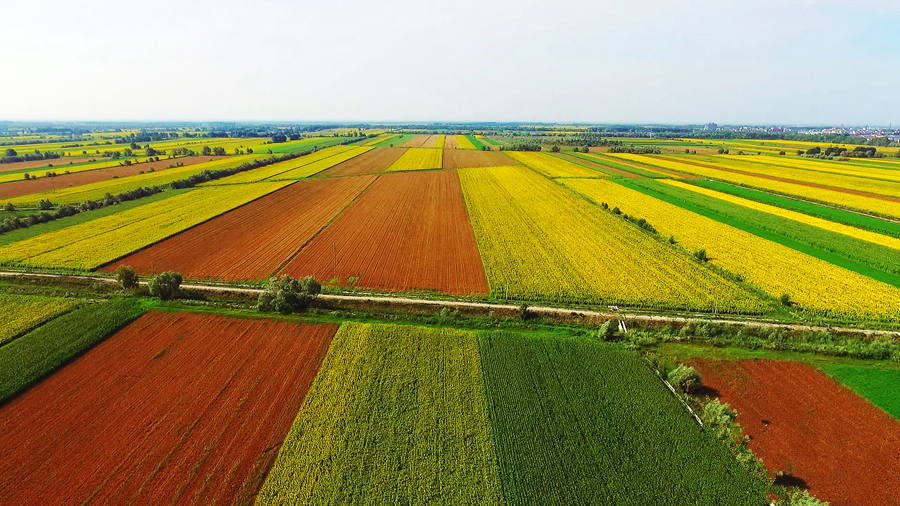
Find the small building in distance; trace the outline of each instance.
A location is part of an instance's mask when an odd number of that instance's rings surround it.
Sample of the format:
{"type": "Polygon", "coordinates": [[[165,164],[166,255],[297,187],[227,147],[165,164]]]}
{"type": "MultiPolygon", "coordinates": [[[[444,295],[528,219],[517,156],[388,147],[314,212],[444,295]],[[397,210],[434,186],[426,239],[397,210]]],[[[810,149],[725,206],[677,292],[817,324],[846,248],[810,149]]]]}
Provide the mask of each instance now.
{"type": "Polygon", "coordinates": [[[708,131],[713,132],[717,130],[718,129],[718,125],[716,123],[710,122],[711,123],[707,123],[705,128],[707,132],[708,131]]]}

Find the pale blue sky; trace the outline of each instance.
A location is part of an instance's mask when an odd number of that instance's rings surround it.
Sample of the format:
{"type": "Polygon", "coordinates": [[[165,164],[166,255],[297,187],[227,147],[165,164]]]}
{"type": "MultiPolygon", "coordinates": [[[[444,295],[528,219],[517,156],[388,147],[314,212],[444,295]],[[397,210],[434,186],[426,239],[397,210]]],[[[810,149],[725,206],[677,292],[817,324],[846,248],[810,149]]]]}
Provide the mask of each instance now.
{"type": "Polygon", "coordinates": [[[2,6],[3,28],[0,32],[0,119],[403,121],[497,121],[794,124],[900,124],[900,2],[871,0],[623,1],[381,1],[296,2],[277,0],[246,2],[181,0],[93,2],[28,0],[2,6]]]}

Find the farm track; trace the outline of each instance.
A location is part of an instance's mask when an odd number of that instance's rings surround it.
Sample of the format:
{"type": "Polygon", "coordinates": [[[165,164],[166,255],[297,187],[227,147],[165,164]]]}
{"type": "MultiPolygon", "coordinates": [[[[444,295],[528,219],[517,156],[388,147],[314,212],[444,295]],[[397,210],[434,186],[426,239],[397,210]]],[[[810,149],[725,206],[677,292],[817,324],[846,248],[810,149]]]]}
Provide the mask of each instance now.
{"type": "MultiPolygon", "coordinates": [[[[732,320],[700,314],[689,316],[660,315],[634,312],[603,311],[577,308],[529,305],[528,310],[538,315],[561,316],[568,316],[576,313],[586,319],[607,319],[616,318],[649,322],[661,322],[684,323],[693,321],[721,324],[743,325],[749,327],[769,327],[800,331],[824,332],[828,330],[870,336],[897,336],[900,331],[834,326],[827,327],[814,325],[787,323],[757,319],[732,320]]],[[[514,311],[519,309],[519,304],[511,304],[448,299],[420,298],[357,292],[353,294],[321,294],[320,299],[341,302],[369,302],[385,304],[449,307],[462,309],[514,311]]],[[[113,277],[4,271],[0,271],[1,277],[18,277],[90,281],[106,283],[117,283],[113,277]]],[[[189,283],[181,284],[184,289],[212,292],[238,293],[258,296],[263,290],[259,288],[209,283],[189,283]]],[[[139,283],[146,286],[146,280],[139,283]]]]}

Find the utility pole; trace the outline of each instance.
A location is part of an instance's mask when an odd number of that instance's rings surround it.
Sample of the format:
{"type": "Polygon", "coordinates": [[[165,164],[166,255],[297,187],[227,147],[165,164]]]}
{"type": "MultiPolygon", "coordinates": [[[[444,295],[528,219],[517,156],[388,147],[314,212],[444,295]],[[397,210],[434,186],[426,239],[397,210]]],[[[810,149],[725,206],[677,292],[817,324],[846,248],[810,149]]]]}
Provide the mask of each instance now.
{"type": "Polygon", "coordinates": [[[336,244],[337,243],[333,242],[333,279],[337,279],[336,270],[336,244]]]}

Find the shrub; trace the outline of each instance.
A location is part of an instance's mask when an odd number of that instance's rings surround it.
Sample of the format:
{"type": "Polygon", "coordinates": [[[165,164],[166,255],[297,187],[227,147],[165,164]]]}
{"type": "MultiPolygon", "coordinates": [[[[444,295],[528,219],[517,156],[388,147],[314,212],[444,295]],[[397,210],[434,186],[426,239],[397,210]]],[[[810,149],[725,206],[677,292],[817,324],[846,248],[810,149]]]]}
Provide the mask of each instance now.
{"type": "Polygon", "coordinates": [[[781,304],[787,307],[789,307],[793,305],[790,295],[785,293],[780,296],[779,300],[781,304]]]}
{"type": "Polygon", "coordinates": [[[700,249],[696,251],[695,251],[693,255],[696,259],[702,262],[708,262],[709,259],[705,249],[700,249]]]}
{"type": "Polygon", "coordinates": [[[134,269],[130,266],[123,266],[118,267],[115,272],[115,279],[119,282],[123,289],[134,289],[138,284],[139,279],[134,269]]]}
{"type": "Polygon", "coordinates": [[[148,283],[150,294],[157,297],[161,300],[169,300],[178,296],[183,278],[179,273],[166,271],[151,279],[148,283]]]}
{"type": "Polygon", "coordinates": [[[279,278],[273,277],[269,281],[264,290],[259,297],[257,307],[258,311],[274,311],[286,314],[307,309],[321,292],[321,286],[314,277],[310,276],[295,279],[287,275],[283,275],[279,278]]]}
{"type": "Polygon", "coordinates": [[[518,308],[518,312],[519,318],[523,321],[527,320],[529,317],[529,308],[527,304],[525,303],[521,303],[518,308]]]}
{"type": "Polygon", "coordinates": [[[676,388],[685,393],[694,393],[698,391],[702,385],[702,379],[700,374],[692,367],[682,365],[669,372],[667,380],[676,388]]]}
{"type": "Polygon", "coordinates": [[[715,434],[718,439],[732,443],[733,435],[732,426],[738,414],[736,411],[732,410],[728,404],[723,404],[717,399],[711,401],[705,405],[701,416],[701,420],[706,428],[715,434]]]}
{"type": "Polygon", "coordinates": [[[614,340],[617,328],[617,320],[608,320],[601,325],[596,332],[596,337],[601,340],[606,341],[610,341],[614,340]]]}

